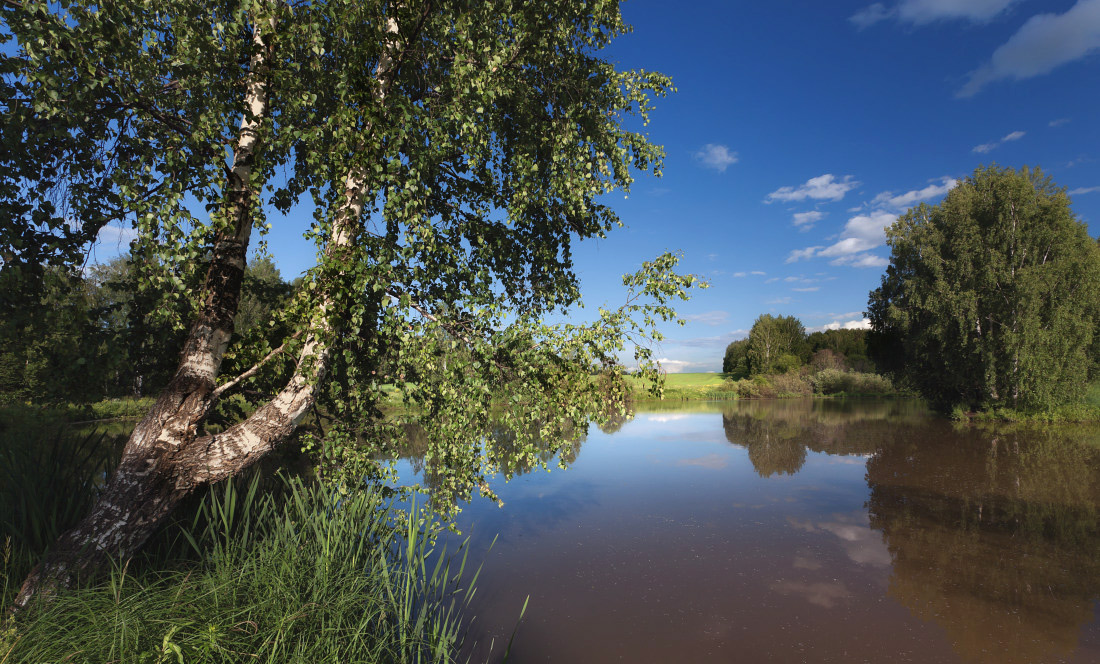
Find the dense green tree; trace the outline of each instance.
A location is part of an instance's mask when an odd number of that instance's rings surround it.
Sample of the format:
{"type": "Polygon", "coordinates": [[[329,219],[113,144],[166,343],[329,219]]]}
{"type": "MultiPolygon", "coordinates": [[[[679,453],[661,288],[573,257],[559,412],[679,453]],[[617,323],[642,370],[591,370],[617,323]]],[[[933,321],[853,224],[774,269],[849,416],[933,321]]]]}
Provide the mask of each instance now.
{"type": "Polygon", "coordinates": [[[892,257],[881,286],[870,294],[869,313],[875,338],[869,344],[885,367],[912,383],[935,407],[1008,407],[1029,409],[1050,407],[1079,398],[1088,384],[1089,356],[1100,305],[1100,252],[1084,226],[1073,214],[1066,193],[1038,170],[992,167],[978,169],[949,193],[940,205],[914,207],[886,231],[892,257]]]}
{"type": "Polygon", "coordinates": [[[827,350],[842,357],[848,367],[863,370],[867,369],[868,360],[866,336],[868,331],[864,329],[838,329],[813,332],[807,336],[806,345],[808,354],[812,355],[822,350],[827,350]]]}
{"type": "Polygon", "coordinates": [[[621,409],[628,389],[616,355],[632,346],[645,375],[656,377],[647,344],[696,279],[672,273],[677,257],[665,254],[624,279],[626,304],[587,324],[547,325],[542,316],[576,304],[580,292],[570,257],[574,240],[603,236],[620,222],[603,202],[610,191],[630,188],[635,170],[660,172],[662,151],[637,130],[648,120],[651,99],[669,90],[668,78],[652,72],[618,71],[599,51],[625,30],[616,1],[564,0],[549,5],[508,0],[475,3],[245,0],[199,5],[181,0],[53,3],[26,1],[4,5],[4,18],[18,54],[3,62],[8,98],[0,109],[4,145],[15,150],[1,196],[17,223],[3,235],[5,256],[21,256],[14,243],[33,229],[41,242],[68,243],[60,213],[45,204],[55,191],[38,127],[60,135],[55,162],[75,161],[67,176],[73,227],[90,237],[102,222],[86,192],[102,183],[110,204],[136,225],[141,282],[179,281],[193,313],[175,372],[127,443],[118,467],[89,516],[67,533],[26,582],[18,602],[26,602],[42,583],[61,584],[112,556],[128,557],[190,491],[242,471],[288,438],[319,399],[344,425],[330,430],[326,450],[354,455],[356,440],[384,453],[393,438],[375,408],[384,384],[395,384],[430,424],[427,458],[437,474],[437,490],[463,498],[503,465],[542,464],[541,440],[568,447],[555,431],[583,431],[592,415],[621,409]],[[222,374],[238,311],[251,230],[266,228],[271,209],[285,210],[306,194],[314,203],[318,262],[277,317],[287,333],[275,341],[264,337],[256,364],[232,377],[222,374]],[[272,398],[215,436],[202,427],[220,400],[268,371],[272,398]],[[485,437],[490,412],[516,436],[508,462],[494,457],[485,437]],[[199,271],[202,286],[189,288],[188,269],[199,271]],[[596,369],[610,379],[603,386],[590,379],[596,369]]]}
{"type": "Polygon", "coordinates": [[[749,340],[746,338],[731,342],[727,347],[725,353],[723,360],[722,371],[725,374],[743,374],[748,373],[749,369],[748,360],[749,340]]]}
{"type": "Polygon", "coordinates": [[[780,365],[785,370],[798,366],[805,350],[806,331],[800,320],[793,316],[774,316],[770,314],[762,314],[755,321],[748,338],[748,363],[752,374],[770,373],[779,369],[780,365]]]}

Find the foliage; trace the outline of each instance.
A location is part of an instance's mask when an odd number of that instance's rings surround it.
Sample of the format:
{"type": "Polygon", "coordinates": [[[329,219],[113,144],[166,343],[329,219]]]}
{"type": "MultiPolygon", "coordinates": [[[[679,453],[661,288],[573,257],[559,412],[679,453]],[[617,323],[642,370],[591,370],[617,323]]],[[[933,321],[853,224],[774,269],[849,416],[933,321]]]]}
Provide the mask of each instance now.
{"type": "MultiPolygon", "coordinates": [[[[621,224],[605,195],[629,188],[637,171],[660,174],[663,151],[643,134],[653,99],[672,89],[668,77],[649,71],[620,71],[599,52],[626,30],[616,2],[562,1],[549,13],[541,4],[500,0],[485,3],[231,2],[198,8],[192,2],[123,0],[111,3],[23,3],[4,9],[17,53],[5,62],[4,80],[14,95],[0,111],[13,160],[21,165],[2,194],[16,224],[1,244],[20,234],[69,247],[59,211],[45,206],[47,192],[62,201],[83,237],[90,237],[109,218],[130,221],[138,233],[132,249],[140,287],[174,306],[146,304],[140,313],[168,312],[175,328],[202,304],[224,314],[239,299],[230,280],[194,285],[226,245],[247,245],[249,224],[262,231],[304,197],[313,203],[318,262],[288,299],[279,299],[267,330],[246,310],[237,312],[241,344],[228,352],[220,381],[246,394],[246,402],[213,411],[228,424],[295,379],[316,391],[318,405],[348,428],[347,435],[388,456],[393,427],[377,408],[393,387],[431,426],[428,456],[446,471],[439,488],[463,497],[500,466],[483,436],[491,408],[504,403],[499,424],[517,434],[516,455],[539,458],[535,439],[586,426],[590,416],[611,417],[626,397],[620,355],[633,355],[644,373],[656,375],[647,347],[659,339],[658,325],[676,319],[671,306],[699,281],[673,273],[677,257],[662,255],[625,278],[626,304],[602,309],[590,324],[547,325],[547,313],[572,313],[580,294],[571,256],[574,241],[600,237],[621,224]],[[235,151],[245,137],[256,142],[247,154],[248,182],[233,184],[224,145],[235,151]],[[36,130],[45,127],[59,136],[54,156],[38,149],[36,130]],[[96,212],[83,192],[94,182],[105,192],[106,211],[96,212]],[[60,185],[47,177],[47,164],[72,163],[60,185]],[[260,116],[244,97],[262,88],[267,104],[260,116]],[[597,387],[589,377],[597,371],[608,378],[597,387]]],[[[141,351],[163,359],[174,354],[164,346],[141,351]]]]}
{"type": "Polygon", "coordinates": [[[902,380],[910,382],[933,405],[946,411],[956,404],[968,409],[998,408],[1043,409],[1077,401],[1085,391],[1091,362],[1088,352],[1100,313],[1100,250],[1070,208],[1065,192],[1037,169],[1016,171],[996,166],[978,169],[949,193],[940,205],[914,207],[886,231],[892,259],[880,287],[870,294],[868,314],[872,322],[874,343],[869,343],[884,367],[902,380]]]}
{"type": "Polygon", "coordinates": [[[859,371],[871,371],[872,367],[868,359],[866,336],[868,330],[860,329],[839,329],[815,332],[808,335],[806,341],[810,356],[826,349],[843,360],[845,366],[840,368],[853,368],[859,371]]]}
{"type": "Polygon", "coordinates": [[[774,316],[770,314],[763,314],[756,319],[749,333],[747,354],[750,371],[753,375],[780,371],[780,363],[784,371],[795,368],[802,363],[799,359],[804,353],[806,335],[802,322],[793,316],[774,316]],[[795,358],[793,362],[790,358],[780,359],[785,355],[790,355],[795,358]]]}
{"type": "Polygon", "coordinates": [[[722,367],[722,373],[727,374],[749,374],[749,338],[732,341],[727,347],[724,355],[722,367]]]}
{"type": "Polygon", "coordinates": [[[810,379],[814,393],[824,395],[835,395],[839,394],[854,395],[881,395],[894,394],[895,390],[890,380],[886,377],[875,374],[843,371],[833,368],[828,368],[811,375],[810,379]]]}
{"type": "Polygon", "coordinates": [[[464,581],[465,552],[458,557],[433,548],[432,516],[421,509],[398,510],[373,485],[351,493],[288,479],[282,496],[257,491],[256,481],[237,489],[232,481],[207,494],[182,538],[200,555],[197,562],[179,562],[166,569],[139,572],[122,562],[104,583],[63,592],[52,602],[38,602],[16,618],[13,631],[0,638],[0,650],[9,662],[70,661],[164,662],[341,661],[451,662],[462,633],[460,611],[473,594],[473,581],[464,581]]]}

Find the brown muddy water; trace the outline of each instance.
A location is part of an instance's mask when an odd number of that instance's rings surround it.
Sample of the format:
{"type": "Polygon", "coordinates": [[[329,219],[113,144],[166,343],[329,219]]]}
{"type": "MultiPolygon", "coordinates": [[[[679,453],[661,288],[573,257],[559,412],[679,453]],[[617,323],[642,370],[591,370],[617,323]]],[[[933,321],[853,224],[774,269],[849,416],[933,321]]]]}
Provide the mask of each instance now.
{"type": "MultiPolygon", "coordinates": [[[[509,662],[1100,662],[1100,428],[958,427],[929,415],[911,401],[797,401],[690,404],[688,409],[641,411],[615,431],[591,430],[568,470],[536,471],[494,486],[506,505],[476,499],[456,518],[474,560],[485,560],[472,606],[471,661],[498,661],[527,596],[531,599],[513,645],[509,662]]],[[[414,475],[413,463],[404,462],[403,474],[414,475]]]]}

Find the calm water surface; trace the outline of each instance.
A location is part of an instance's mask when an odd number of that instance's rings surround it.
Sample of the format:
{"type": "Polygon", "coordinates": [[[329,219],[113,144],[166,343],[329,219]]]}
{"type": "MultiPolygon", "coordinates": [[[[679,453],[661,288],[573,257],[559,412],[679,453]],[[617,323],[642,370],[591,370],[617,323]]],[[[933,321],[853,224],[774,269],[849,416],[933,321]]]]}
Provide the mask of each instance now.
{"type": "Polygon", "coordinates": [[[691,404],[689,410],[640,411],[616,431],[592,430],[567,470],[537,471],[493,485],[505,503],[503,509],[481,499],[466,507],[456,521],[472,546],[472,558],[485,560],[473,606],[473,661],[482,661],[509,639],[525,599],[531,599],[511,652],[511,662],[1100,662],[1100,429],[962,429],[931,417],[910,401],[796,401],[691,404]]]}

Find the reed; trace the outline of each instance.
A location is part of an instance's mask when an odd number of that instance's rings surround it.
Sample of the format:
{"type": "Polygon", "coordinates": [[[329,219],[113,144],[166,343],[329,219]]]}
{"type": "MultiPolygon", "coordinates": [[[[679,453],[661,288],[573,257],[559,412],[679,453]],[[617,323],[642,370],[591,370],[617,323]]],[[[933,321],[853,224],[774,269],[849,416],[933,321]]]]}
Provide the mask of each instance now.
{"type": "Polygon", "coordinates": [[[465,583],[466,552],[435,551],[436,518],[416,502],[400,508],[372,484],[352,490],[281,477],[281,491],[260,490],[260,477],[244,482],[228,482],[209,492],[173,540],[190,550],[190,557],[177,550],[175,565],[118,563],[106,579],[33,604],[0,632],[0,662],[296,662],[448,662],[453,658],[462,636],[462,611],[471,599],[477,574],[465,583]]]}

